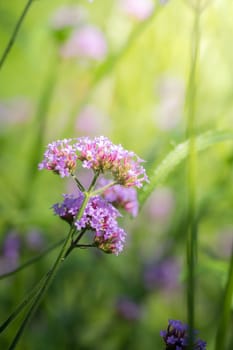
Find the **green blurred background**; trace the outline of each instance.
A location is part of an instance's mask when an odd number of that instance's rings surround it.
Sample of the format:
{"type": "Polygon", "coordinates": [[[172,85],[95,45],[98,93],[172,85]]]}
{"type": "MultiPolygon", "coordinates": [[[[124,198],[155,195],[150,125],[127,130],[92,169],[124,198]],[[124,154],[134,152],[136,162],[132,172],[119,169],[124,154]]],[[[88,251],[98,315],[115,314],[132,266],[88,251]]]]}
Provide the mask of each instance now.
{"type": "MultiPolygon", "coordinates": [[[[0,273],[6,272],[39,253],[49,245],[64,237],[67,231],[67,226],[52,214],[51,206],[62,199],[60,194],[73,191],[71,183],[52,174],[38,171],[37,166],[48,142],[67,137],[106,135],[114,142],[134,151],[146,161],[146,169],[157,160],[158,164],[176,145],[185,140],[186,126],[185,92],[190,68],[192,43],[193,11],[188,0],[155,1],[154,13],[144,20],[127,12],[117,0],[74,1],[56,0],[39,0],[32,4],[14,45],[0,73],[0,142],[1,146],[0,201],[0,273]],[[100,29],[107,48],[100,60],[81,57],[68,58],[60,53],[71,36],[75,26],[62,28],[55,14],[64,5],[78,6],[76,30],[90,25],[100,29]],[[13,253],[6,257],[6,249],[13,246],[13,253]]],[[[128,233],[128,240],[123,253],[117,257],[94,251],[81,250],[73,253],[63,266],[17,348],[23,350],[88,349],[115,350],[164,349],[159,331],[166,328],[168,318],[186,320],[185,216],[187,204],[185,167],[183,163],[150,197],[136,219],[124,216],[122,225],[128,233]]],[[[198,160],[197,202],[199,220],[199,255],[196,302],[196,326],[200,331],[200,337],[208,342],[207,350],[213,349],[219,305],[226,276],[233,233],[232,207],[233,203],[232,173],[233,154],[232,143],[223,143],[202,153],[198,160]]],[[[197,88],[196,132],[201,133],[210,130],[232,130],[233,94],[233,24],[232,20],[233,2],[228,0],[208,0],[201,17],[201,41],[197,88]]],[[[57,255],[53,252],[43,260],[14,276],[1,281],[0,296],[2,322],[46,271],[57,255]]],[[[25,4],[24,0],[0,1],[0,53],[1,55],[25,4]]],[[[7,349],[19,325],[20,316],[0,338],[0,349],[7,349]]],[[[233,348],[233,339],[229,332],[228,350],[233,348]]]]}

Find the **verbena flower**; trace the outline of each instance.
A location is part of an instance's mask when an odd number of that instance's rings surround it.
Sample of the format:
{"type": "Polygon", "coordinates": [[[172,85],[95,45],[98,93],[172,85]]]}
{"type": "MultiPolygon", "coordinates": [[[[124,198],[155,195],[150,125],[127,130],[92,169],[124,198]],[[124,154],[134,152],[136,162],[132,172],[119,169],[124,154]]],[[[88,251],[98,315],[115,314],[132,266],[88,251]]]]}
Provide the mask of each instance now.
{"type": "Polygon", "coordinates": [[[101,136],[94,138],[92,141],[89,137],[78,138],[76,146],[79,153],[78,157],[82,162],[83,167],[91,169],[102,173],[107,171],[111,172],[115,181],[119,184],[129,187],[134,186],[141,187],[143,182],[148,180],[145,171],[145,169],[139,164],[144,161],[140,159],[134,152],[125,150],[121,145],[115,145],[106,137],[101,136]]]}
{"type": "MultiPolygon", "coordinates": [[[[138,208],[137,191],[133,188],[128,188],[121,185],[113,185],[105,190],[102,194],[102,195],[108,202],[112,203],[115,207],[123,209],[129,213],[134,217],[136,217],[138,213],[138,208]]],[[[100,184],[101,186],[105,186],[109,181],[105,179],[101,179],[100,184]]]]}
{"type": "Polygon", "coordinates": [[[76,139],[66,139],[53,142],[49,144],[44,156],[44,160],[39,165],[39,169],[46,169],[51,170],[63,177],[68,176],[75,171],[78,159],[82,164],[83,168],[91,169],[95,172],[103,173],[107,171],[111,173],[116,183],[120,184],[127,187],[133,187],[131,186],[142,187],[143,182],[148,180],[145,170],[141,165],[142,161],[134,152],[125,150],[122,146],[113,144],[108,138],[101,136],[91,139],[87,137],[83,137],[76,139]]]}
{"type": "Polygon", "coordinates": [[[82,218],[79,220],[76,219],[77,214],[81,206],[83,199],[83,195],[81,192],[77,198],[70,195],[64,195],[64,201],[59,204],[55,204],[53,207],[55,214],[70,223],[74,223],[77,230],[81,230],[86,229],[94,232],[94,242],[95,246],[107,253],[112,253],[118,255],[123,250],[126,234],[124,230],[118,226],[117,219],[120,215],[118,210],[100,196],[95,196],[90,199],[84,211],[82,218]]]}
{"type": "Polygon", "coordinates": [[[39,165],[39,170],[44,169],[51,170],[55,173],[60,175],[62,177],[69,176],[73,171],[76,167],[77,154],[75,148],[71,144],[71,139],[63,139],[65,140],[60,140],[53,142],[49,144],[45,153],[44,154],[44,159],[39,165]]]}
{"type": "MultiPolygon", "coordinates": [[[[167,329],[160,332],[161,337],[163,338],[166,345],[166,350],[184,350],[188,349],[188,326],[180,321],[178,320],[169,320],[169,321],[167,329]]],[[[199,339],[194,339],[194,346],[193,350],[206,350],[206,342],[203,341],[199,339]]],[[[195,336],[196,338],[196,333],[195,336]]]]}

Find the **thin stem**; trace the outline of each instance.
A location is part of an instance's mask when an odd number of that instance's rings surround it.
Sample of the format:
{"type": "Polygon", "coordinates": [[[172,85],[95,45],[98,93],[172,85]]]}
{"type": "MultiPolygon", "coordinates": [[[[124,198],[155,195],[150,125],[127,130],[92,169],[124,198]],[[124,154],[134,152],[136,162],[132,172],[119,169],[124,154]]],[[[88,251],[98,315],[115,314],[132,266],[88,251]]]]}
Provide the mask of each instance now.
{"type": "Polygon", "coordinates": [[[197,168],[196,163],[197,159],[196,147],[195,130],[196,108],[196,96],[197,90],[196,83],[200,41],[200,7],[199,9],[200,0],[197,0],[197,5],[194,11],[194,19],[192,39],[193,47],[192,46],[191,64],[188,83],[186,105],[187,103],[187,136],[190,140],[189,145],[187,168],[188,173],[187,178],[188,212],[188,226],[189,224],[187,235],[187,264],[188,268],[187,285],[187,314],[189,329],[189,350],[193,349],[194,345],[195,306],[195,289],[196,291],[195,281],[197,257],[197,239],[198,231],[196,205],[196,172],[197,168]]]}
{"type": "Polygon", "coordinates": [[[77,177],[73,174],[71,174],[71,175],[76,183],[78,187],[81,192],[85,192],[85,188],[84,187],[80,182],[77,177]]]}
{"type": "Polygon", "coordinates": [[[92,192],[91,192],[90,196],[94,196],[102,193],[108,189],[109,188],[117,184],[117,183],[118,182],[115,181],[111,182],[105,186],[96,190],[92,192]]]}
{"type": "Polygon", "coordinates": [[[61,245],[64,241],[64,239],[63,239],[58,242],[54,244],[48,248],[40,254],[34,257],[21,265],[15,269],[7,273],[0,275],[0,280],[12,276],[26,268],[35,263],[43,258],[49,253],[61,245]]]}
{"type": "MultiPolygon", "coordinates": [[[[50,270],[44,283],[36,296],[34,301],[22,323],[11,344],[8,349],[9,350],[14,350],[24,332],[25,328],[26,327],[37,308],[43,297],[47,291],[52,281],[56,274],[61,263],[64,261],[65,257],[65,253],[69,242],[72,236],[74,228],[74,226],[72,225],[63,245],[61,250],[56,259],[51,270],[50,270]]],[[[85,196],[81,207],[77,215],[77,220],[81,219],[82,216],[89,199],[89,194],[85,192],[84,194],[85,196]]]]}
{"type": "Polygon", "coordinates": [[[13,45],[19,30],[22,23],[33,1],[34,0],[28,0],[22,13],[19,18],[17,23],[6,47],[4,51],[0,60],[0,71],[13,45]]]}
{"type": "Polygon", "coordinates": [[[88,189],[89,194],[90,193],[94,187],[98,178],[100,173],[99,172],[98,170],[97,172],[95,172],[93,179],[88,189]]]}
{"type": "Polygon", "coordinates": [[[79,244],[74,247],[79,248],[86,248],[91,247],[95,247],[97,246],[93,243],[91,244],[79,244]]]}
{"type": "Polygon", "coordinates": [[[83,236],[86,231],[86,227],[85,229],[81,230],[80,234],[78,236],[75,241],[72,241],[70,246],[66,252],[64,258],[68,258],[67,257],[77,245],[77,244],[83,236]]]}
{"type": "Polygon", "coordinates": [[[222,306],[220,314],[218,328],[216,336],[215,346],[215,350],[224,349],[226,348],[227,329],[228,329],[230,322],[230,315],[232,306],[233,288],[233,247],[232,245],[232,249],[231,260],[229,265],[229,269],[228,276],[224,292],[222,306]]]}

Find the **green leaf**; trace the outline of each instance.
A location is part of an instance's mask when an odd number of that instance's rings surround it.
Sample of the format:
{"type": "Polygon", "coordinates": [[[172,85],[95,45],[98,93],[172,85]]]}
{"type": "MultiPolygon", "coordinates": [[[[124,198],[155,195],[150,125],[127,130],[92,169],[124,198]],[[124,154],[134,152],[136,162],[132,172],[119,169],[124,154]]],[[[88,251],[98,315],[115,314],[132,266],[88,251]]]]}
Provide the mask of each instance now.
{"type": "MultiPolygon", "coordinates": [[[[189,148],[189,140],[177,145],[173,151],[168,154],[160,164],[154,163],[151,167],[149,171],[149,177],[150,183],[146,184],[139,193],[139,202],[141,207],[153,191],[159,184],[163,183],[173,170],[188,156],[189,148]]],[[[196,137],[196,148],[197,152],[204,150],[211,146],[219,143],[233,140],[233,131],[211,131],[200,135],[196,137]]]]}

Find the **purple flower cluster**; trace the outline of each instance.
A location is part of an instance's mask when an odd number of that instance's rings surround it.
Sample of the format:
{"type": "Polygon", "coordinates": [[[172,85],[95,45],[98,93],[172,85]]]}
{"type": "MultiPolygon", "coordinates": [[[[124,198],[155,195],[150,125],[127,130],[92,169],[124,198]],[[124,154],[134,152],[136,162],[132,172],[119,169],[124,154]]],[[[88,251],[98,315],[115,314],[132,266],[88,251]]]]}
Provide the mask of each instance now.
{"type": "Polygon", "coordinates": [[[53,207],[55,214],[59,216],[71,224],[72,222],[78,230],[87,229],[94,232],[94,245],[105,252],[117,255],[123,250],[123,245],[125,241],[126,234],[124,230],[118,226],[116,218],[120,216],[118,210],[100,196],[91,197],[84,211],[82,218],[79,220],[76,219],[77,214],[81,206],[83,199],[83,195],[81,192],[77,198],[69,195],[64,195],[64,201],[59,204],[55,204],[53,207]]]}
{"type": "MultiPolygon", "coordinates": [[[[112,203],[115,207],[123,209],[129,213],[134,217],[136,217],[138,213],[138,208],[137,191],[133,188],[128,188],[121,185],[113,185],[105,190],[102,194],[102,195],[108,202],[112,203]]],[[[109,182],[103,178],[100,183],[103,187],[105,185],[109,182]]]]}
{"type": "MultiPolygon", "coordinates": [[[[164,341],[166,345],[166,350],[184,350],[188,349],[188,326],[182,323],[181,321],[177,320],[169,320],[168,326],[166,330],[161,331],[160,334],[164,341]]],[[[195,341],[193,350],[206,350],[206,342],[203,341],[199,339],[195,340],[195,341]]]]}
{"type": "Polygon", "coordinates": [[[93,139],[86,137],[75,139],[66,139],[62,141],[57,141],[49,144],[44,156],[44,160],[39,165],[39,169],[46,169],[51,170],[63,177],[68,176],[75,171],[77,160],[81,161],[84,168],[92,169],[96,172],[110,172],[117,183],[127,187],[133,187],[131,186],[142,187],[143,182],[148,180],[145,170],[140,163],[143,162],[134,152],[125,150],[121,145],[115,145],[106,137],[101,136],[93,139]]]}
{"type": "Polygon", "coordinates": [[[63,139],[65,140],[60,140],[50,143],[44,155],[44,159],[39,165],[39,170],[44,169],[51,170],[55,173],[60,175],[62,177],[69,176],[73,172],[76,167],[76,163],[77,159],[76,149],[70,144],[72,139],[63,139]]]}
{"type": "Polygon", "coordinates": [[[135,186],[138,187],[142,187],[143,181],[148,181],[144,168],[139,164],[143,162],[134,152],[125,150],[121,145],[115,145],[106,137],[101,136],[94,138],[92,141],[89,137],[84,137],[79,139],[76,145],[77,149],[80,153],[78,157],[83,163],[83,167],[91,169],[95,171],[101,172],[110,171],[114,178],[117,183],[127,187],[135,186]]]}

